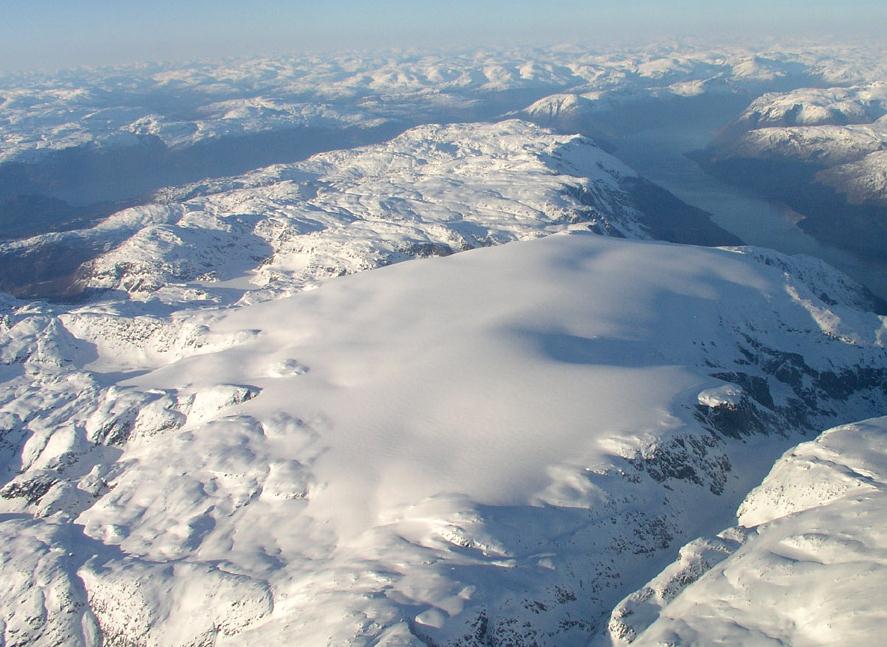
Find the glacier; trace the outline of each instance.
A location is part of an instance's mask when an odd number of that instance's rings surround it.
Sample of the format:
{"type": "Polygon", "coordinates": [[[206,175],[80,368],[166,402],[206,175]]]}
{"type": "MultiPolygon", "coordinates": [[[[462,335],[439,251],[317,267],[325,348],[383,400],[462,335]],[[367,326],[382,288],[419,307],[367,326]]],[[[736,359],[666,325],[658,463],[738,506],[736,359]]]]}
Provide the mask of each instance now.
{"type": "Polygon", "coordinates": [[[729,525],[733,511],[773,461],[811,427],[875,416],[885,403],[885,318],[858,309],[866,295],[826,265],[751,248],[715,249],[609,238],[577,232],[437,258],[417,260],[330,281],[294,296],[206,313],[200,343],[153,366],[95,347],[38,347],[27,360],[6,365],[42,387],[7,404],[4,437],[25,436],[19,471],[0,491],[9,536],[3,570],[9,572],[4,607],[28,592],[31,606],[5,620],[7,634],[37,644],[94,644],[100,635],[106,644],[279,644],[296,635],[306,644],[356,641],[368,644],[584,644],[607,627],[606,617],[627,589],[687,540],[729,525]],[[78,368],[51,367],[53,356],[78,368]],[[53,408],[40,413],[37,396],[53,408]]]}

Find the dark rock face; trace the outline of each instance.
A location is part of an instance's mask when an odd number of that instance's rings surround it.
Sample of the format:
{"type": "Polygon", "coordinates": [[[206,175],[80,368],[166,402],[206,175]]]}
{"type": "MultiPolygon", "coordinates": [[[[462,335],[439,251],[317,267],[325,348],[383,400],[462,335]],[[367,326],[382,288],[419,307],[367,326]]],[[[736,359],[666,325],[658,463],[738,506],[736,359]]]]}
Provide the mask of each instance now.
{"type": "Polygon", "coordinates": [[[8,416],[0,415],[0,482],[5,482],[15,474],[21,468],[20,450],[26,440],[27,433],[19,417],[13,414],[8,416]]]}
{"type": "Polygon", "coordinates": [[[645,472],[657,482],[662,483],[672,480],[685,481],[708,489],[714,494],[719,495],[723,493],[727,475],[731,469],[731,464],[715,436],[687,434],[668,443],[657,446],[647,455],[638,454],[629,460],[630,465],[640,472],[645,472]]]}
{"type": "Polygon", "coordinates": [[[762,377],[743,372],[732,371],[732,372],[713,373],[712,377],[741,386],[755,401],[769,409],[773,409],[775,405],[766,379],[762,377]]]}
{"type": "Polygon", "coordinates": [[[737,439],[754,434],[764,434],[769,429],[775,428],[775,416],[771,413],[762,410],[746,397],[743,397],[737,405],[725,405],[714,407],[698,404],[696,418],[706,426],[726,437],[737,439]]]}
{"type": "Polygon", "coordinates": [[[25,498],[29,504],[33,504],[39,501],[52,487],[59,479],[53,476],[49,473],[41,473],[27,480],[10,482],[0,490],[0,496],[7,499],[20,498],[25,498]]]}

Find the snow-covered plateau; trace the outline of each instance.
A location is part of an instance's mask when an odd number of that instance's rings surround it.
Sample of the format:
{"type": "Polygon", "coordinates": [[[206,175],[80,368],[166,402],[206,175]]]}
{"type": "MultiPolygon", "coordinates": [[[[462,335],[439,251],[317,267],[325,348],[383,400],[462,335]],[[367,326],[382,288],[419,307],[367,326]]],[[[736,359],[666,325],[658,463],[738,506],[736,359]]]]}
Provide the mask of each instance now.
{"type": "Polygon", "coordinates": [[[867,300],[849,280],[817,261],[748,248],[716,249],[608,238],[584,232],[419,260],[336,279],[291,297],[194,314],[166,353],[139,357],[78,338],[89,314],[44,315],[42,332],[34,316],[6,314],[4,363],[3,445],[7,470],[2,495],[3,632],[8,644],[201,645],[213,644],[578,645],[604,633],[617,602],[661,568],[682,544],[735,523],[732,512],[784,450],[815,429],[879,414],[887,403],[886,320],[863,310],[867,300]]]}
{"type": "Polygon", "coordinates": [[[98,290],[117,290],[133,298],[174,303],[231,299],[236,291],[214,289],[240,277],[252,300],[301,289],[329,276],[351,273],[417,256],[444,255],[460,250],[545,235],[576,225],[611,235],[710,244],[741,242],[709,221],[707,214],[687,206],[644,180],[585,137],[554,134],[524,121],[512,120],[488,124],[429,125],[417,127],[383,144],[321,154],[295,164],[266,167],[241,176],[211,180],[158,192],[154,203],[125,209],[89,228],[49,233],[0,243],[0,264],[7,274],[0,285],[15,294],[72,295],[98,290]],[[661,215],[637,201],[653,190],[661,215]],[[671,202],[678,206],[668,215],[663,212],[671,202]]]}

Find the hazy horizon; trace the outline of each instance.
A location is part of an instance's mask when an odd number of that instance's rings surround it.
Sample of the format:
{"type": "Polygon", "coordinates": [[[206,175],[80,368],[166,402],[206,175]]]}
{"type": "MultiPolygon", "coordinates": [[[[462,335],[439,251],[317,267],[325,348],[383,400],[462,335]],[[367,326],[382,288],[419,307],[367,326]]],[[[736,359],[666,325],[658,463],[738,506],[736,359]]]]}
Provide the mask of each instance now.
{"type": "Polygon", "coordinates": [[[87,0],[64,4],[50,0],[9,1],[0,24],[0,72],[144,62],[346,50],[528,46],[580,43],[594,47],[630,45],[674,39],[733,42],[798,41],[825,42],[850,38],[858,42],[881,37],[882,26],[887,20],[887,3],[877,0],[863,0],[850,6],[822,0],[803,3],[791,0],[710,3],[694,0],[667,3],[644,0],[623,3],[565,0],[548,3],[490,1],[476,4],[459,0],[443,6],[430,2],[391,0],[370,4],[351,0],[321,7],[315,3],[260,0],[252,3],[198,0],[184,6],[167,0],[145,3],[87,0]]]}

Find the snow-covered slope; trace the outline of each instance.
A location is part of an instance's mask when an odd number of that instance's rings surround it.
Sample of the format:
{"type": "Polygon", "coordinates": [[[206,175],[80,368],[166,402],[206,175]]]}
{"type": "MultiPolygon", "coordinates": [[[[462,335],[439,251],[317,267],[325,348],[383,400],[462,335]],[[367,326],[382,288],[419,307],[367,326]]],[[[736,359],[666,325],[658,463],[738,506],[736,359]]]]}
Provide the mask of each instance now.
{"type": "MultiPolygon", "coordinates": [[[[3,281],[23,293],[79,296],[79,304],[51,304],[0,297],[0,644],[150,646],[326,644],[502,646],[584,645],[612,631],[623,640],[643,631],[709,631],[685,622],[673,594],[723,560],[727,565],[781,537],[761,511],[794,512],[796,491],[772,506],[778,483],[797,481],[787,466],[745,501],[741,527],[693,543],[651,584],[644,600],[617,604],[671,560],[680,545],[735,523],[731,513],[780,454],[815,429],[884,413],[887,402],[887,326],[858,285],[816,260],[750,248],[706,249],[617,238],[733,243],[729,236],[583,137],[556,134],[522,121],[419,126],[383,143],[160,190],[148,204],[121,210],[93,226],[0,243],[3,281]]],[[[829,162],[840,186],[879,175],[880,124],[829,125],[822,112],[851,122],[873,113],[885,67],[879,51],[828,49],[762,52],[665,47],[603,54],[575,48],[514,52],[351,55],[24,75],[0,80],[0,189],[15,196],[20,171],[49,179],[69,148],[126,162],[128,150],[196,151],[197,169],[220,141],[250,151],[298,129],[340,133],[458,118],[486,119],[516,110],[534,121],[562,125],[626,101],[787,88],[806,82],[854,86],[803,93],[811,107],[792,113],[792,95],[762,98],[759,124],[819,124],[751,130],[748,134],[829,162]]],[[[882,189],[865,180],[858,195],[882,189]]]]}
{"type": "Polygon", "coordinates": [[[887,171],[883,154],[887,138],[887,84],[882,80],[875,83],[847,88],[815,89],[806,88],[784,93],[768,93],[753,102],[737,120],[726,129],[721,138],[711,149],[711,159],[715,162],[734,160],[782,160],[809,165],[817,174],[817,180],[848,196],[852,202],[874,202],[887,205],[887,195],[884,188],[887,171]]]}
{"type": "Polygon", "coordinates": [[[634,192],[651,186],[618,160],[583,137],[557,135],[526,122],[513,120],[498,123],[416,127],[386,143],[352,150],[324,153],[297,164],[270,166],[245,175],[163,190],[155,197],[156,203],[126,209],[89,228],[0,243],[0,257],[9,270],[2,286],[18,294],[78,294],[84,291],[118,290],[134,298],[180,303],[200,299],[220,299],[211,286],[244,276],[238,287],[250,289],[252,299],[297,291],[324,278],[363,270],[418,256],[443,255],[471,248],[546,235],[579,224],[601,233],[636,238],[658,237],[685,242],[733,244],[738,241],[709,221],[707,215],[682,205],[690,216],[684,227],[670,224],[670,214],[642,210],[634,192]]]}
{"type": "Polygon", "coordinates": [[[608,611],[684,542],[730,524],[729,516],[768,465],[809,428],[876,415],[886,405],[885,319],[858,309],[865,297],[845,278],[816,261],[752,249],[722,250],[612,239],[585,232],[400,264],[331,281],[293,297],[233,308],[192,313],[165,337],[150,326],[155,317],[129,318],[135,347],[77,339],[93,327],[89,312],[39,313],[9,303],[3,319],[3,446],[7,482],[0,492],[4,627],[7,642],[93,644],[147,645],[245,644],[499,645],[580,645],[605,628],[608,611]]]}
{"type": "Polygon", "coordinates": [[[881,149],[887,133],[884,117],[868,124],[773,127],[754,129],[732,140],[720,143],[716,150],[717,157],[762,158],[779,157],[826,166],[832,166],[858,160],[881,149]]]}
{"type": "Polygon", "coordinates": [[[417,127],[386,143],[355,150],[325,153],[299,164],[270,167],[239,177],[172,189],[158,196],[170,203],[168,223],[140,229],[133,238],[85,268],[85,286],[145,293],[170,282],[181,282],[208,275],[221,278],[255,269],[254,281],[263,288],[293,290],[324,277],[351,273],[418,255],[445,255],[454,251],[543,235],[584,220],[629,235],[642,236],[642,230],[619,184],[620,177],[636,174],[583,138],[556,136],[525,122],[417,127]],[[213,231],[221,233],[225,244],[247,257],[232,269],[230,252],[211,239],[213,231]]]}
{"type": "MultiPolygon", "coordinates": [[[[862,203],[868,201],[887,205],[887,148],[883,148],[865,155],[860,160],[844,163],[820,172],[817,176],[820,181],[845,194],[851,203],[862,203]]],[[[882,127],[882,147],[887,141],[887,127],[882,127]]]]}
{"type": "Polygon", "coordinates": [[[736,121],[735,126],[748,130],[771,127],[791,126],[845,125],[853,123],[872,123],[887,113],[887,82],[881,81],[861,86],[832,88],[804,88],[784,93],[767,93],[755,100],[736,121]]]}
{"type": "Polygon", "coordinates": [[[726,530],[716,538],[696,540],[682,549],[680,558],[653,581],[619,605],[610,623],[617,645],[633,639],[633,645],[879,645],[887,628],[887,614],[882,603],[884,581],[887,576],[887,526],[884,522],[887,487],[887,418],[879,418],[827,430],[812,442],[802,443],[785,454],[758,488],[745,499],[737,513],[740,526],[726,530]]]}

